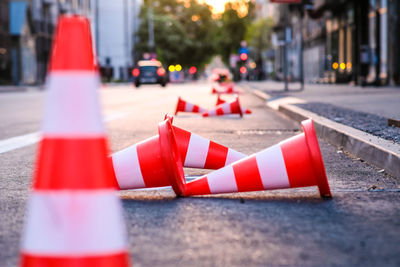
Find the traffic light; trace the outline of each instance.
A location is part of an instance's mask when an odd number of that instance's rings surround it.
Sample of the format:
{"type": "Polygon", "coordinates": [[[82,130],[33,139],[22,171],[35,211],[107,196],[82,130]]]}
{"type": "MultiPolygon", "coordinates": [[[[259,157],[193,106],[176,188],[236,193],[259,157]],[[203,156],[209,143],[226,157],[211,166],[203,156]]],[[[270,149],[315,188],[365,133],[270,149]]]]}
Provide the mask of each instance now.
{"type": "Polygon", "coordinates": [[[193,75],[197,72],[197,68],[195,66],[191,66],[189,69],[189,74],[193,75]]]}
{"type": "Polygon", "coordinates": [[[246,62],[248,58],[248,54],[246,53],[241,53],[240,56],[241,61],[246,62]]]}

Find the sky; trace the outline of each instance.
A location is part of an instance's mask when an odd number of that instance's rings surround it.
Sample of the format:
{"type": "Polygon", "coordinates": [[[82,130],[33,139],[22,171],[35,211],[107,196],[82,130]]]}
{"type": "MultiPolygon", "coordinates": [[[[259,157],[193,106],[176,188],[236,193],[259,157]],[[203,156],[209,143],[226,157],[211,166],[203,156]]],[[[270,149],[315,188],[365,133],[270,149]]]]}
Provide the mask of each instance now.
{"type": "Polygon", "coordinates": [[[225,3],[229,2],[229,0],[203,0],[203,1],[212,6],[215,10],[214,12],[218,13],[222,13],[224,10],[225,3]]]}

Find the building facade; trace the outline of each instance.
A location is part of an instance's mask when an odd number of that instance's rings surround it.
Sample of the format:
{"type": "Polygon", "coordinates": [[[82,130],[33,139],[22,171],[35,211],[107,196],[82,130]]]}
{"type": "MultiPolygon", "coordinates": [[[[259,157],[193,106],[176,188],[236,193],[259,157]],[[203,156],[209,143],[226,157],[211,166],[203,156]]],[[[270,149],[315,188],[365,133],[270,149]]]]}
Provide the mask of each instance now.
{"type": "Polygon", "coordinates": [[[303,69],[305,82],[346,83],[350,83],[362,85],[400,85],[400,58],[399,54],[400,38],[400,24],[399,20],[400,12],[400,2],[393,0],[371,0],[367,1],[347,0],[315,0],[313,1],[303,1],[303,4],[282,5],[277,9],[275,33],[283,40],[285,31],[289,28],[290,34],[287,46],[276,47],[275,66],[278,74],[277,78],[282,77],[281,73],[284,57],[279,55],[283,55],[286,48],[289,72],[289,77],[293,80],[299,80],[303,69]]]}
{"type": "Polygon", "coordinates": [[[23,84],[40,84],[44,82],[46,76],[53,35],[57,21],[58,16],[65,13],[72,14],[81,14],[89,17],[93,17],[91,8],[93,0],[2,0],[0,3],[0,23],[3,27],[0,27],[0,82],[4,83],[23,84]]]}
{"type": "Polygon", "coordinates": [[[11,39],[9,29],[9,0],[2,0],[0,3],[0,84],[10,83],[11,79],[10,80],[11,74],[11,39]]]}
{"type": "Polygon", "coordinates": [[[95,19],[96,23],[95,30],[96,47],[98,52],[99,62],[104,72],[110,74],[109,80],[117,80],[126,81],[131,77],[130,72],[135,62],[134,48],[135,44],[134,34],[137,30],[139,25],[139,21],[138,17],[143,0],[97,0],[95,8],[95,19]]]}

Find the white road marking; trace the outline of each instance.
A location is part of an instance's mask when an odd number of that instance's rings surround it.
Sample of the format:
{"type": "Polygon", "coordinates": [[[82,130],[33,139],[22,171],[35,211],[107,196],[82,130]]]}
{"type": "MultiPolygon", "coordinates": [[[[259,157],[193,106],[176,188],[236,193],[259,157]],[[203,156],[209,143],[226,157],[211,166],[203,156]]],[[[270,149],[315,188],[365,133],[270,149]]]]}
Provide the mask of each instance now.
{"type": "MultiPolygon", "coordinates": [[[[23,135],[14,137],[8,139],[0,140],[0,154],[24,147],[34,144],[40,141],[41,136],[41,132],[38,131],[23,135]]],[[[122,118],[127,116],[133,113],[133,111],[126,112],[118,112],[109,114],[104,117],[104,122],[108,122],[122,118]]],[[[157,106],[163,103],[171,101],[177,98],[170,96],[163,99],[151,101],[146,103],[146,105],[151,106],[157,106]]]]}
{"type": "MultiPolygon", "coordinates": [[[[40,141],[41,136],[41,132],[37,131],[39,132],[35,132],[24,135],[18,136],[3,140],[0,140],[0,154],[24,147],[34,144],[40,141]]],[[[107,115],[106,115],[104,120],[105,122],[109,122],[115,120],[125,117],[132,113],[133,112],[117,112],[119,113],[114,113],[107,115]]]]}
{"type": "Polygon", "coordinates": [[[40,139],[40,132],[34,132],[32,133],[15,137],[3,140],[0,141],[0,154],[3,153],[27,146],[37,143],[40,139]]]}

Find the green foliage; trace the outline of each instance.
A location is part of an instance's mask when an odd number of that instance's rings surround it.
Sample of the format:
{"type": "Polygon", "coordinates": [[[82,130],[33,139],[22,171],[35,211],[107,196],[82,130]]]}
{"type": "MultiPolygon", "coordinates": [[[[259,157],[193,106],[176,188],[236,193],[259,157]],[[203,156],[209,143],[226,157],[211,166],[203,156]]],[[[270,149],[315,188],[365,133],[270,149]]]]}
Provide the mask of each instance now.
{"type": "Polygon", "coordinates": [[[272,29],[274,25],[274,22],[272,18],[266,18],[264,19],[260,19],[255,21],[248,26],[245,36],[245,39],[254,52],[257,61],[261,60],[261,52],[271,47],[271,37],[272,29]]]}
{"type": "Polygon", "coordinates": [[[148,45],[148,9],[151,5],[153,11],[155,47],[158,58],[162,61],[164,65],[179,64],[186,68],[191,66],[195,66],[200,69],[213,58],[216,54],[220,54],[225,62],[228,62],[230,54],[237,53],[241,41],[245,39],[247,28],[254,16],[254,5],[252,1],[240,0],[234,0],[226,5],[225,10],[219,18],[213,18],[211,7],[205,4],[199,4],[197,0],[188,0],[184,1],[170,0],[144,0],[140,14],[141,23],[138,30],[137,34],[139,41],[136,45],[136,52],[140,55],[151,50],[148,45]]]}
{"type": "MultiPolygon", "coordinates": [[[[182,2],[178,2],[175,0],[169,0],[157,1],[152,1],[154,24],[154,34],[157,57],[166,65],[173,64],[180,64],[184,67],[189,67],[193,65],[201,69],[212,57],[215,53],[215,45],[214,41],[215,33],[215,22],[212,18],[212,14],[208,5],[201,5],[195,0],[188,1],[186,5],[182,2]]],[[[148,9],[151,1],[145,1],[140,14],[141,22],[137,34],[139,41],[136,46],[137,52],[141,54],[150,51],[148,44],[148,9]]]]}
{"type": "Polygon", "coordinates": [[[247,28],[253,17],[254,5],[252,2],[248,2],[243,0],[238,0],[231,3],[227,3],[225,6],[225,10],[222,14],[219,23],[220,26],[218,30],[217,41],[218,53],[221,55],[224,62],[227,63],[231,54],[237,54],[241,41],[244,40],[247,28]],[[239,10],[244,6],[248,11],[245,16],[241,16],[239,10]]]}

